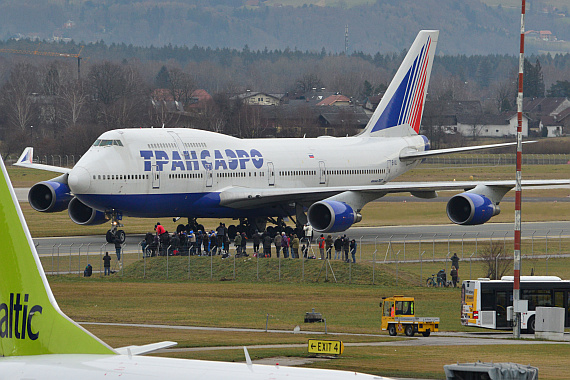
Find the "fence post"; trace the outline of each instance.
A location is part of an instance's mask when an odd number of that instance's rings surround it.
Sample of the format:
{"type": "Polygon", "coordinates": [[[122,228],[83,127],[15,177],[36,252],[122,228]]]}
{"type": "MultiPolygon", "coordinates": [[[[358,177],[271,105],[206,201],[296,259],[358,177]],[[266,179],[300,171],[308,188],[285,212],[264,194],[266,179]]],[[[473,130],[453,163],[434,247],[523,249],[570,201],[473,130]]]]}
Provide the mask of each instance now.
{"type": "Polygon", "coordinates": [[[545,236],[545,246],[546,250],[545,254],[548,255],[548,235],[550,232],[550,230],[548,230],[545,236]]]}
{"type": "Polygon", "coordinates": [[[423,256],[425,253],[425,251],[423,251],[420,255],[420,286],[422,285],[423,273],[423,256]]]}
{"type": "Polygon", "coordinates": [[[534,256],[534,236],[536,232],[536,231],[535,229],[531,236],[531,255],[534,256]]]}
{"type": "Polygon", "coordinates": [[[477,252],[473,252],[470,256],[469,258],[470,262],[470,280],[472,277],[472,273],[471,268],[472,270],[471,266],[472,262],[472,256],[477,252]]]}
{"type": "Polygon", "coordinates": [[[437,234],[434,234],[433,238],[432,239],[432,262],[435,262],[435,242],[437,234]]]}
{"type": "Polygon", "coordinates": [[[54,256],[55,246],[58,244],[53,244],[52,249],[51,255],[52,257],[52,261],[51,270],[53,276],[54,268],[54,256]]]}
{"type": "Polygon", "coordinates": [[[406,241],[408,234],[405,234],[404,238],[403,253],[404,260],[405,262],[406,250],[406,241]]]}
{"type": "Polygon", "coordinates": [[[71,266],[72,268],[71,261],[71,251],[72,247],[74,244],[75,243],[71,243],[69,247],[69,273],[73,272],[72,271],[71,266]]]}
{"type": "Polygon", "coordinates": [[[57,275],[59,275],[60,269],[60,248],[62,244],[60,243],[57,248],[58,251],[57,256],[57,275]]]}
{"type": "Polygon", "coordinates": [[[547,255],[546,258],[546,275],[548,275],[548,262],[550,257],[547,255]]]}
{"type": "Polygon", "coordinates": [[[78,251],[78,257],[79,265],[78,263],[79,269],[79,276],[81,276],[81,249],[84,244],[83,243],[79,246],[78,251]]]}
{"type": "Polygon", "coordinates": [[[398,286],[399,277],[398,274],[399,255],[399,251],[400,252],[399,250],[395,255],[396,255],[396,286],[398,286]]]}
{"type": "Polygon", "coordinates": [[[421,242],[423,241],[421,241],[423,234],[420,234],[418,242],[418,254],[421,255],[421,242]]]}
{"type": "Polygon", "coordinates": [[[169,276],[169,252],[172,246],[173,245],[169,245],[166,250],[166,255],[167,257],[166,262],[167,260],[166,277],[168,280],[169,276]]]}
{"type": "Polygon", "coordinates": [[[464,257],[464,237],[466,233],[463,233],[462,238],[462,244],[461,255],[461,259],[465,258],[464,257]]]}

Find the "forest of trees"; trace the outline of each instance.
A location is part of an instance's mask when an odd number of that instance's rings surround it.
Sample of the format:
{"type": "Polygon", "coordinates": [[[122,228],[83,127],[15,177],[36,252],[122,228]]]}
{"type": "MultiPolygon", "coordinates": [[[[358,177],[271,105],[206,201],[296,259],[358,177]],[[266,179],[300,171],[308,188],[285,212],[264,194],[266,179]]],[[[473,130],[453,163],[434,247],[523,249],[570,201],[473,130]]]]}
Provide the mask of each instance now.
{"type": "MultiPolygon", "coordinates": [[[[168,46],[160,48],[138,48],[133,46],[97,43],[85,46],[81,80],[77,79],[77,63],[74,58],[56,59],[34,55],[0,55],[0,154],[19,154],[26,145],[34,144],[37,155],[54,154],[82,154],[100,133],[109,129],[158,126],[192,126],[245,137],[264,136],[259,124],[259,111],[231,98],[235,94],[249,90],[286,94],[293,99],[307,89],[317,86],[346,95],[356,104],[384,90],[398,67],[405,53],[372,55],[357,53],[349,55],[282,50],[214,49],[195,47],[191,49],[168,46]],[[187,106],[192,90],[205,89],[213,96],[214,104],[198,114],[182,117],[151,105],[151,95],[156,88],[168,89],[173,98],[187,106]]],[[[428,97],[432,100],[481,100],[486,113],[496,113],[514,109],[517,87],[517,57],[504,55],[470,56],[436,56],[428,97]]],[[[570,58],[568,54],[555,56],[530,56],[526,65],[525,95],[530,96],[569,96],[570,58]]],[[[46,44],[42,47],[49,51],[79,52],[80,47],[73,44],[46,44]]],[[[320,134],[307,113],[307,122],[299,127],[313,128],[309,135],[320,134]]],[[[20,41],[23,45],[15,46],[13,42],[4,46],[26,50],[30,41],[20,41]]],[[[295,133],[305,134],[306,130],[295,129],[295,133]]]]}
{"type": "MultiPolygon", "coordinates": [[[[349,52],[362,51],[369,53],[398,51],[410,44],[419,29],[440,29],[441,51],[446,54],[517,54],[520,18],[520,8],[491,7],[478,0],[471,1],[455,0],[383,0],[352,6],[350,1],[346,1],[344,6],[266,6],[262,0],[259,7],[245,7],[246,0],[174,0],[170,1],[106,0],[56,1],[26,0],[5,0],[0,3],[0,40],[21,36],[48,40],[54,37],[69,38],[81,43],[94,43],[100,41],[131,44],[138,46],[161,46],[170,44],[174,46],[204,46],[241,49],[247,44],[253,50],[293,49],[319,51],[323,48],[334,53],[343,52],[345,47],[345,25],[349,26],[349,52]]],[[[527,30],[549,30],[560,40],[570,41],[570,29],[566,20],[570,15],[567,7],[548,14],[542,11],[541,4],[548,5],[548,0],[540,0],[527,5],[527,30]]],[[[538,53],[539,47],[529,44],[527,52],[538,53]]]]}

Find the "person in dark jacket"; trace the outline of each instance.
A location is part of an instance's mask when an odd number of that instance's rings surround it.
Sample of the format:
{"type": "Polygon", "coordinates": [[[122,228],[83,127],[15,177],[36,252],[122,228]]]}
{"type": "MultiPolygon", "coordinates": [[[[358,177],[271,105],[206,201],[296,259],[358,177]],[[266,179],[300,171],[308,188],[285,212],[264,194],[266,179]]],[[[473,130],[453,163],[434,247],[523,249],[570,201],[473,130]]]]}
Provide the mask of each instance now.
{"type": "Polygon", "coordinates": [[[113,242],[116,250],[116,252],[117,259],[120,263],[121,259],[121,252],[122,246],[121,241],[118,236],[116,236],[113,242]]]}
{"type": "Polygon", "coordinates": [[[245,233],[246,232],[242,232],[241,249],[241,253],[244,255],[246,255],[247,237],[245,233]]]}
{"type": "Polygon", "coordinates": [[[342,259],[342,252],[341,254],[342,248],[342,239],[340,235],[335,239],[334,243],[335,255],[335,260],[342,259]]]}
{"type": "Polygon", "coordinates": [[[259,254],[259,248],[261,240],[261,238],[258,232],[254,232],[252,237],[253,245],[253,250],[254,256],[258,254],[259,254]]]}
{"type": "Polygon", "coordinates": [[[269,234],[265,233],[264,232],[263,239],[263,251],[264,257],[268,258],[271,257],[271,246],[272,240],[269,234]]]}
{"type": "Polygon", "coordinates": [[[355,258],[357,247],[357,245],[355,239],[352,239],[350,242],[350,251],[352,258],[352,262],[354,263],[356,262],[355,258]]]}
{"type": "Polygon", "coordinates": [[[344,260],[345,262],[349,262],[349,258],[350,242],[349,238],[344,235],[342,239],[342,244],[344,255],[344,260]]]}
{"type": "Polygon", "coordinates": [[[111,258],[108,252],[106,252],[104,258],[103,256],[104,266],[104,274],[105,276],[110,274],[111,258]]]}
{"type": "Polygon", "coordinates": [[[457,286],[458,276],[457,270],[454,265],[453,267],[452,265],[450,273],[452,279],[453,287],[455,288],[457,286]]]}
{"type": "Polygon", "coordinates": [[[288,236],[287,236],[285,232],[282,232],[281,243],[281,247],[283,251],[283,256],[286,260],[289,256],[289,245],[290,241],[288,236]]]}

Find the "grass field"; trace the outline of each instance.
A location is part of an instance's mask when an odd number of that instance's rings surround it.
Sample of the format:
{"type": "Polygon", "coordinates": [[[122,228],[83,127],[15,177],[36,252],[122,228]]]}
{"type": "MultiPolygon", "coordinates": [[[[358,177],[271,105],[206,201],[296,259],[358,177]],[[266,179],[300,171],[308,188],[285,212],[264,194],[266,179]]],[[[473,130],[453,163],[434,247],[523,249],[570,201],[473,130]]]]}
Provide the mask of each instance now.
{"type": "MultiPolygon", "coordinates": [[[[141,261],[136,253],[126,253],[124,271],[107,278],[96,274],[90,278],[79,277],[80,272],[89,259],[98,270],[98,252],[89,257],[62,254],[58,263],[50,257],[41,257],[46,271],[72,269],[76,275],[47,276],[63,311],[77,321],[111,323],[143,323],[264,329],[267,321],[269,329],[293,330],[295,326],[324,334],[315,336],[326,338],[323,324],[303,324],[304,313],[314,308],[327,319],[327,331],[342,334],[353,333],[384,334],[380,337],[346,335],[334,336],[346,343],[393,340],[379,329],[378,304],[382,296],[403,294],[416,296],[416,315],[441,317],[441,331],[477,331],[460,325],[458,316],[460,308],[459,288],[424,288],[425,278],[445,266],[449,269],[449,261],[436,262],[429,259],[447,259],[448,252],[458,252],[462,258],[459,275],[463,278],[485,276],[485,269],[481,262],[468,260],[471,253],[482,251],[492,244],[506,246],[506,255],[512,255],[512,242],[499,237],[493,241],[435,242],[394,243],[392,247],[393,259],[399,262],[371,264],[372,259],[382,260],[387,252],[387,245],[363,245],[355,266],[333,261],[331,265],[338,282],[327,269],[327,280],[320,260],[284,260],[280,263],[276,258],[257,260],[253,258],[236,261],[235,273],[232,260],[222,260],[216,257],[168,257],[168,271],[164,256],[141,261]],[[421,263],[404,262],[417,258],[424,252],[421,263]]],[[[539,344],[530,346],[504,346],[348,347],[338,359],[306,365],[312,367],[350,370],[388,376],[443,379],[443,365],[457,362],[488,361],[508,361],[539,366],[541,379],[567,379],[566,364],[570,346],[539,344]]],[[[301,334],[279,334],[161,329],[99,325],[86,325],[88,329],[114,347],[168,340],[178,341],[180,347],[190,347],[306,343],[308,337],[301,334]]],[[[370,202],[364,209],[362,225],[387,225],[429,223],[449,223],[445,214],[445,202],[370,202]]],[[[89,227],[77,226],[70,222],[67,213],[39,214],[22,202],[22,207],[34,237],[45,236],[100,234],[108,229],[107,225],[89,227]]],[[[442,168],[428,165],[403,176],[401,181],[440,180],[485,180],[511,178],[512,167],[442,168]]],[[[525,220],[569,220],[570,202],[541,201],[523,204],[525,220]]],[[[529,257],[524,258],[522,274],[550,274],[568,278],[570,259],[529,257]]],[[[552,235],[547,243],[543,237],[523,241],[523,252],[537,254],[570,253],[570,242],[552,235]]],[[[244,361],[243,349],[160,354],[176,357],[215,360],[244,361]]],[[[524,168],[523,178],[568,178],[570,165],[539,166],[524,168]]],[[[10,174],[18,187],[26,187],[56,175],[10,168],[10,174]]],[[[307,356],[306,348],[250,349],[252,359],[279,356],[307,356]]],[[[144,232],[152,229],[155,220],[125,218],[127,233],[144,232]]],[[[532,190],[524,192],[523,196],[563,198],[570,195],[568,190],[532,190]]],[[[510,222],[513,218],[513,203],[503,202],[502,213],[492,220],[510,222]]],[[[205,220],[207,229],[214,227],[220,220],[205,220]]],[[[176,224],[165,220],[168,229],[173,230],[176,224]]]]}

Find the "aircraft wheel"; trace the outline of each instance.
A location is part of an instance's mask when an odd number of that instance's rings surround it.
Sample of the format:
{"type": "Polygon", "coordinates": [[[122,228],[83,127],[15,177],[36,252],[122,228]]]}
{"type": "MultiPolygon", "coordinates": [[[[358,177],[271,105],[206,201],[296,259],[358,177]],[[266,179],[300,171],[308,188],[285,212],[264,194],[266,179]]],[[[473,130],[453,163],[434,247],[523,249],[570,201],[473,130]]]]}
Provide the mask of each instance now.
{"type": "Polygon", "coordinates": [[[186,226],[183,224],[179,224],[177,227],[176,232],[179,233],[186,230],[186,226]]]}
{"type": "Polygon", "coordinates": [[[114,233],[110,230],[109,229],[106,233],[106,242],[109,243],[113,243],[114,239],[114,233]]]}
{"type": "Polygon", "coordinates": [[[198,230],[202,230],[200,231],[205,232],[205,229],[203,225],[199,224],[196,226],[197,231],[198,230]]]}
{"type": "Polygon", "coordinates": [[[414,329],[413,325],[407,325],[405,328],[405,335],[409,337],[413,337],[414,335],[414,329]]]}
{"type": "Polygon", "coordinates": [[[388,331],[390,336],[396,336],[397,334],[396,328],[394,324],[390,324],[388,327],[388,331]]]}
{"type": "Polygon", "coordinates": [[[126,239],[126,235],[124,231],[122,230],[118,230],[116,233],[116,234],[119,239],[122,245],[124,243],[126,239]]]}

